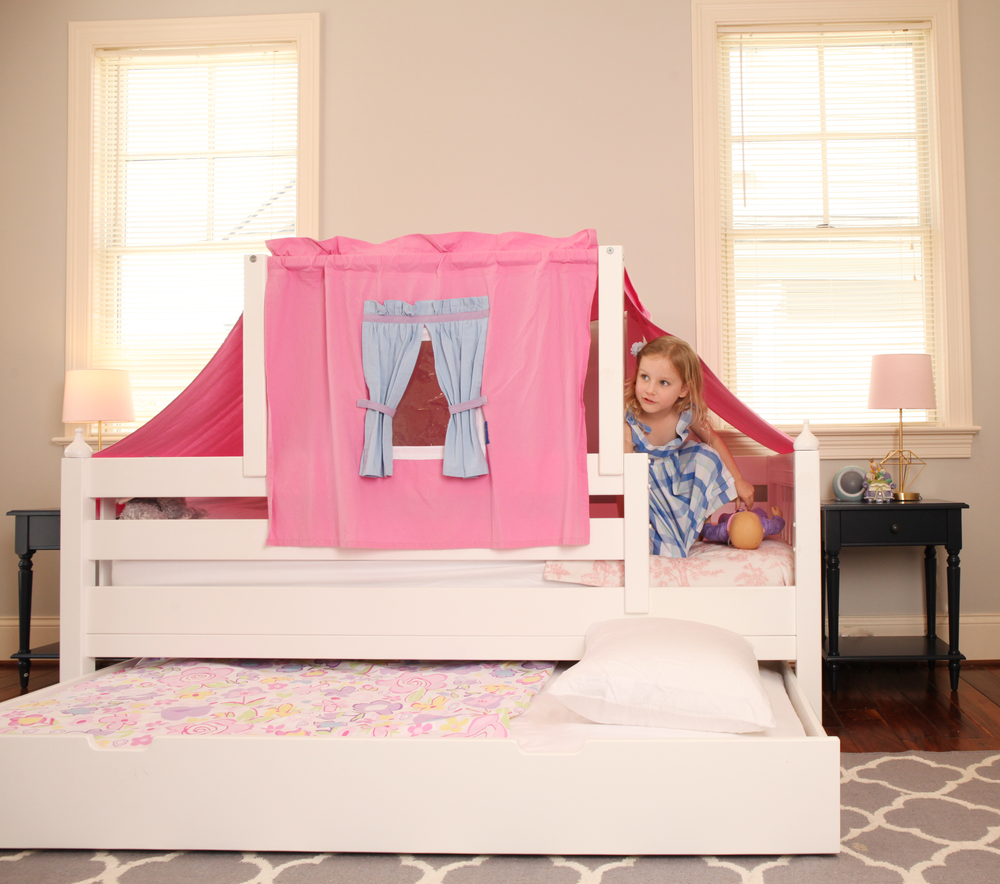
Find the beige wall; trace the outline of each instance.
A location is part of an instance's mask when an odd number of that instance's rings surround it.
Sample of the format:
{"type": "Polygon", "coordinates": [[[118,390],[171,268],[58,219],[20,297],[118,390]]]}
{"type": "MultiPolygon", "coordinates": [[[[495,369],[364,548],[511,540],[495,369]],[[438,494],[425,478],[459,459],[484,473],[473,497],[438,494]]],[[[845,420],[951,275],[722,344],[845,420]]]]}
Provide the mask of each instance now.
{"type": "MultiPolygon", "coordinates": [[[[319,11],[323,14],[321,236],[346,235],[375,242],[412,232],[525,230],[557,236],[594,226],[603,241],[624,244],[631,277],[659,324],[682,336],[694,339],[694,299],[690,16],[688,0],[488,0],[314,0],[307,2],[265,0],[0,0],[0,174],[6,212],[0,213],[0,242],[6,271],[0,279],[2,386],[0,412],[7,418],[0,461],[1,510],[57,506],[60,449],[49,441],[59,435],[64,343],[66,87],[67,21],[319,11]]],[[[982,426],[971,460],[933,461],[920,484],[926,495],[966,499],[974,507],[967,520],[963,582],[969,653],[1000,659],[1000,599],[994,589],[989,510],[996,496],[998,349],[991,338],[998,319],[990,274],[1000,226],[997,162],[1000,5],[993,0],[961,0],[976,421],[982,426]]],[[[899,629],[898,616],[919,614],[918,567],[910,550],[844,556],[845,613],[882,615],[885,629],[899,629]]],[[[0,653],[7,656],[16,609],[16,560],[13,554],[13,518],[0,520],[0,653]]],[[[45,618],[58,615],[56,555],[38,553],[35,614],[45,618]]],[[[827,485],[838,464],[829,462],[823,471],[827,485]]]]}

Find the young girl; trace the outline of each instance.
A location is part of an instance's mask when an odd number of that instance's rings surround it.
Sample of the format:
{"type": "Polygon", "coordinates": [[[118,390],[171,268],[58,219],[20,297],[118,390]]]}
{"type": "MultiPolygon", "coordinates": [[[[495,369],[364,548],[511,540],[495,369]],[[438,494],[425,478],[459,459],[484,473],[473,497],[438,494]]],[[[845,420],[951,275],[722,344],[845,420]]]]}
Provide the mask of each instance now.
{"type": "Polygon", "coordinates": [[[675,337],[663,336],[646,343],[638,354],[636,372],[625,388],[625,450],[647,453],[650,457],[650,539],[652,553],[669,557],[685,557],[712,512],[738,497],[749,510],[753,504],[753,486],[744,481],[727,446],[710,425],[708,411],[703,398],[703,377],[699,358],[689,344],[675,337]]]}

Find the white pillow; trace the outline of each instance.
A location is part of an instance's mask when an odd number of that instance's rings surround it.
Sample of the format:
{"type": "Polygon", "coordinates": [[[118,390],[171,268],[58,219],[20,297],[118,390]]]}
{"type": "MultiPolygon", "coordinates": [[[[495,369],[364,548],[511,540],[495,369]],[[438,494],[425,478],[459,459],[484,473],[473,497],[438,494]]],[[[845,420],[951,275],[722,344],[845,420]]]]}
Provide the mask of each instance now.
{"type": "Polygon", "coordinates": [[[774,714],[760,676],[753,648],[745,638],[726,629],[691,621],[640,617],[598,622],[587,631],[585,657],[565,671],[549,688],[549,693],[577,714],[599,723],[663,727],[715,732],[738,733],[758,731],[775,726],[774,714]]]}

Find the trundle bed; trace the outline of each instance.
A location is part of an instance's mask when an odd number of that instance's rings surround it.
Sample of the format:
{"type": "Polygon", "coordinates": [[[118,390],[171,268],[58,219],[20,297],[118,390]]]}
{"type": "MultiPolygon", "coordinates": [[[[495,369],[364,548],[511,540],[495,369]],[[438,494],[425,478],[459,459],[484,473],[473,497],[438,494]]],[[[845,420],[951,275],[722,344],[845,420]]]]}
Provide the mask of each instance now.
{"type": "MultiPolygon", "coordinates": [[[[819,460],[814,437],[805,430],[792,452],[739,459],[744,476],[784,512],[793,579],[774,585],[670,586],[650,577],[646,455],[622,454],[623,264],[621,247],[586,248],[599,273],[599,411],[597,451],[585,455],[589,496],[619,503],[604,512],[593,505],[588,543],[524,548],[396,549],[269,545],[266,517],[130,521],[115,519],[116,500],[148,496],[260,501],[268,495],[268,437],[264,324],[268,258],[247,257],[244,326],[244,437],[242,457],[110,457],[62,461],[61,684],[0,705],[0,728],[0,780],[13,800],[0,807],[0,845],[7,848],[85,848],[438,853],[653,854],[754,854],[833,853],[839,850],[839,742],[821,727],[819,460]],[[744,636],[760,663],[778,723],[759,733],[727,734],[566,721],[548,689],[559,682],[538,662],[499,668],[520,677],[518,702],[526,712],[473,739],[394,736],[354,735],[312,725],[307,711],[294,727],[280,725],[280,715],[299,712],[294,685],[334,665],[317,661],[568,661],[584,658],[588,629],[601,622],[648,618],[701,622],[744,636]],[[267,728],[181,727],[215,689],[198,672],[229,672],[233,685],[289,688],[287,704],[271,703],[267,728]],[[546,563],[594,563],[592,571],[624,573],[623,585],[583,585],[542,579],[546,563]],[[86,722],[88,696],[122,691],[117,723],[71,734],[70,719],[86,722]],[[180,705],[164,731],[139,733],[129,713],[145,704],[180,705]],[[162,658],[182,660],[172,677],[181,692],[169,700],[155,699],[141,673],[165,665],[162,658]],[[97,658],[132,658],[95,674],[97,658]]],[[[420,665],[407,663],[405,679],[422,678],[420,665]]],[[[407,698],[427,705],[422,689],[407,698]]]]}

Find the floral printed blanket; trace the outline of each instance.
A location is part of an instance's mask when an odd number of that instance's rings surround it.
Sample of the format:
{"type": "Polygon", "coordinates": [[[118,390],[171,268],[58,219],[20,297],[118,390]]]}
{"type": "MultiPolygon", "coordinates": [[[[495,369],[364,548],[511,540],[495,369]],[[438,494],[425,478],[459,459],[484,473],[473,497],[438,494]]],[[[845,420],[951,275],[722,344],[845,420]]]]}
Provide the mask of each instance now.
{"type": "MultiPolygon", "coordinates": [[[[785,586],[794,584],[794,562],[792,548],[784,541],[766,538],[756,550],[741,550],[719,543],[696,541],[685,559],[650,555],[650,585],[656,587],[690,587],[785,586]]],[[[543,572],[546,580],[604,587],[623,587],[624,563],[619,560],[548,561],[543,572]]]]}
{"type": "Polygon", "coordinates": [[[210,660],[146,658],[118,670],[100,673],[57,694],[27,701],[0,714],[0,734],[87,734],[102,748],[142,747],[161,735],[203,736],[224,735],[328,736],[508,737],[510,719],[523,712],[554,670],[554,664],[539,662],[426,663],[422,662],[210,660]]]}

